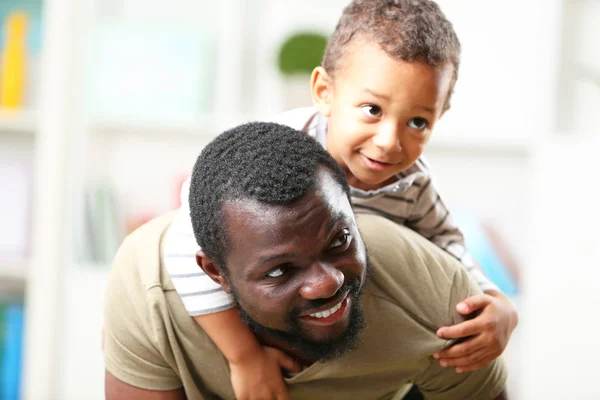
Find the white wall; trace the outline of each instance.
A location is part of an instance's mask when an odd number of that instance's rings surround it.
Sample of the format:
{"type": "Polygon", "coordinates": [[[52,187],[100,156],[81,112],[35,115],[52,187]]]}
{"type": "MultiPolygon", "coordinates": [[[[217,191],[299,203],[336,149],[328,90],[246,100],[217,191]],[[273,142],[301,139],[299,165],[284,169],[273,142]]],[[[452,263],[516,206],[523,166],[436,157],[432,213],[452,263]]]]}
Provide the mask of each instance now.
{"type": "Polygon", "coordinates": [[[600,388],[598,378],[600,351],[597,345],[597,333],[600,327],[597,308],[600,303],[600,241],[597,231],[600,221],[600,193],[593,178],[596,171],[600,171],[600,162],[597,156],[600,146],[600,139],[575,140],[565,138],[553,140],[539,147],[534,160],[534,173],[532,181],[532,212],[534,227],[531,246],[529,268],[524,271],[524,281],[521,352],[522,356],[521,394],[523,399],[600,399],[600,388]]]}
{"type": "Polygon", "coordinates": [[[471,212],[487,223],[491,223],[502,235],[509,247],[513,251],[517,262],[524,268],[529,244],[529,213],[528,202],[530,194],[530,160],[528,152],[481,151],[475,152],[467,150],[461,151],[449,151],[441,149],[434,149],[426,152],[436,178],[435,182],[449,207],[471,212]]]}

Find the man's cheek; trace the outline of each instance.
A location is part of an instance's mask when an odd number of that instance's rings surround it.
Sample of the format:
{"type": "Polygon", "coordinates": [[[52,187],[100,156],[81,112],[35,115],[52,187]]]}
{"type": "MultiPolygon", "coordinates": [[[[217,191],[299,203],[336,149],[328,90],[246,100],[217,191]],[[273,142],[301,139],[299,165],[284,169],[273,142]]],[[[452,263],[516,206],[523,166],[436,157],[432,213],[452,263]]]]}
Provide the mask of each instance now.
{"type": "Polygon", "coordinates": [[[250,316],[257,322],[271,329],[284,330],[286,326],[285,321],[285,312],[282,312],[282,308],[276,303],[270,302],[264,299],[256,302],[256,307],[253,307],[253,315],[250,316]]]}

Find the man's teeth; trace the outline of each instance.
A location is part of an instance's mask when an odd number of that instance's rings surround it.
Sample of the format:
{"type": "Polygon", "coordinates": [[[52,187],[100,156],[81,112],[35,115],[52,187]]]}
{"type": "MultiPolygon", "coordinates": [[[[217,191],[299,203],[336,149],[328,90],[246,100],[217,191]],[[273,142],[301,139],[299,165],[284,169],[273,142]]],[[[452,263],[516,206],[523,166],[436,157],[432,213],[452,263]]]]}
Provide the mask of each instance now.
{"type": "Polygon", "coordinates": [[[320,312],[318,312],[314,314],[310,314],[311,317],[318,318],[324,318],[328,317],[333,314],[340,309],[343,301],[331,308],[331,309],[320,312]]]}

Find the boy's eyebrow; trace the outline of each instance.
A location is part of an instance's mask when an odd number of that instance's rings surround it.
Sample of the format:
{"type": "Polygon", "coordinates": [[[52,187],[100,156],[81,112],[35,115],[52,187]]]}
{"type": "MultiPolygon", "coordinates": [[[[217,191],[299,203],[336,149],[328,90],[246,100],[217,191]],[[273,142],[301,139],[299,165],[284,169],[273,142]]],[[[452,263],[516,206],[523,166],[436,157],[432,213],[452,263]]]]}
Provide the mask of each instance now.
{"type": "Polygon", "coordinates": [[[382,94],[380,94],[368,88],[364,88],[363,91],[364,92],[373,96],[376,97],[389,101],[389,96],[382,94]]]}
{"type": "MultiPolygon", "coordinates": [[[[364,92],[378,98],[389,101],[390,97],[386,95],[378,93],[368,88],[364,88],[363,91],[364,92]]],[[[428,112],[432,114],[435,114],[435,110],[433,108],[425,106],[420,105],[416,105],[415,108],[418,108],[428,112]]]]}
{"type": "Polygon", "coordinates": [[[419,105],[418,105],[414,107],[417,108],[418,108],[426,111],[432,114],[435,114],[435,110],[433,108],[425,106],[419,105]]]}

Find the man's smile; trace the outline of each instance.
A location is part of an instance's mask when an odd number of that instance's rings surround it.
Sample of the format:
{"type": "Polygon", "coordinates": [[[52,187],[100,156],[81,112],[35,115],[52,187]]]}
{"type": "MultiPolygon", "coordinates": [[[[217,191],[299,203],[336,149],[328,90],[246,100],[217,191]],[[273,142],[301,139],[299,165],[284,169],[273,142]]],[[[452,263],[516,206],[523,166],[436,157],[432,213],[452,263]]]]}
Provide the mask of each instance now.
{"type": "Polygon", "coordinates": [[[310,314],[306,314],[299,317],[302,321],[315,326],[327,326],[332,325],[344,319],[348,316],[350,308],[348,306],[351,302],[351,296],[347,293],[341,301],[337,301],[333,306],[329,306],[322,311],[315,312],[310,314]]]}

